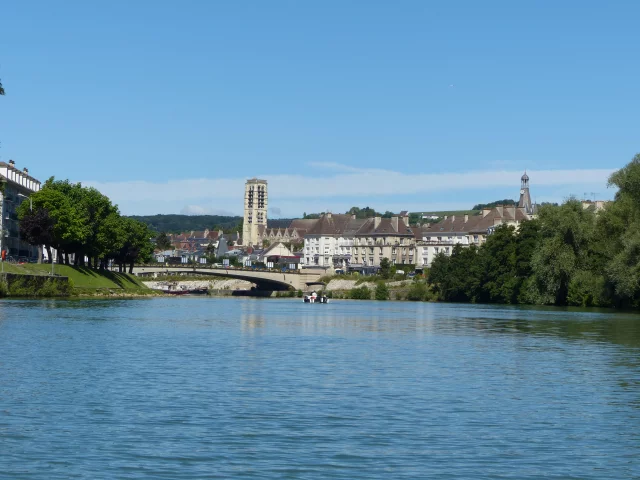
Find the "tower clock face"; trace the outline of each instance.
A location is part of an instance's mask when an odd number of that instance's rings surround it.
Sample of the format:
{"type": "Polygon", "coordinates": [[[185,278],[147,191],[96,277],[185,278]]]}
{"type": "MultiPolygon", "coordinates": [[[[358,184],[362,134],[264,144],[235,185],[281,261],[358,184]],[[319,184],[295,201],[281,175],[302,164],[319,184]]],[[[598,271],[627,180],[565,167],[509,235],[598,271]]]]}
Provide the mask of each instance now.
{"type": "Polygon", "coordinates": [[[524,189],[521,189],[520,192],[520,194],[524,194],[524,189]]]}

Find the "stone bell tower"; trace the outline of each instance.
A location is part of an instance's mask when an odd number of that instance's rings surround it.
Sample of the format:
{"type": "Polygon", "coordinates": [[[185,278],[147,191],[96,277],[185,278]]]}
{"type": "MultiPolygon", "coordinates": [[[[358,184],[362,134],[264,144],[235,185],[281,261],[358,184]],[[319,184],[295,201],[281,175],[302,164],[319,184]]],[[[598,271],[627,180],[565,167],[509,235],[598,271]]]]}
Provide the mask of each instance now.
{"type": "Polygon", "coordinates": [[[268,203],[267,188],[267,181],[254,178],[246,181],[245,187],[244,204],[244,218],[242,240],[242,244],[246,246],[258,245],[259,236],[259,226],[267,227],[267,207],[268,203]]]}

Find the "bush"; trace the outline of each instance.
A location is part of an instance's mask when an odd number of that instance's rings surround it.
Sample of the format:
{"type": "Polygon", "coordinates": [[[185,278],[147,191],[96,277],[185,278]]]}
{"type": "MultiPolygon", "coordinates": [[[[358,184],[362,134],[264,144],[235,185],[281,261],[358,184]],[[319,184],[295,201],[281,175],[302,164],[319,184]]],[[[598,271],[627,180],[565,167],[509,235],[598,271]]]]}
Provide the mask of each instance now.
{"type": "Polygon", "coordinates": [[[298,298],[302,298],[303,296],[303,294],[302,290],[297,290],[296,295],[298,298]]]}
{"type": "Polygon", "coordinates": [[[378,300],[388,300],[389,298],[389,289],[385,283],[383,282],[378,282],[378,283],[375,290],[375,299],[378,300]]]}
{"type": "Polygon", "coordinates": [[[605,277],[595,275],[589,272],[582,271],[575,273],[569,284],[567,298],[568,305],[587,307],[594,306],[607,306],[611,304],[606,297],[605,277]]]}
{"type": "Polygon", "coordinates": [[[407,300],[414,301],[424,301],[429,300],[431,296],[429,291],[425,283],[419,282],[414,282],[409,289],[407,293],[407,300]]]}
{"type": "Polygon", "coordinates": [[[371,299],[371,290],[366,286],[363,286],[354,288],[349,291],[348,295],[350,299],[369,300],[371,299]]]}

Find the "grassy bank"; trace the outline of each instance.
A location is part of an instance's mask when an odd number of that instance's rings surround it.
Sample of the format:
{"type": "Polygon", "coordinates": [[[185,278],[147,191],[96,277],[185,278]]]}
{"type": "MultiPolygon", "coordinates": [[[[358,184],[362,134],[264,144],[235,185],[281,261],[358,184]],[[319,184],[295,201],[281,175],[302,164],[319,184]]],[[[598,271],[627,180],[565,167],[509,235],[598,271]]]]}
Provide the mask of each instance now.
{"type": "MultiPolygon", "coordinates": [[[[115,295],[119,296],[124,295],[149,295],[155,293],[142,284],[138,278],[132,275],[114,272],[94,270],[86,267],[76,267],[56,264],[53,271],[57,275],[68,277],[70,282],[72,295],[103,295],[108,296],[115,295]]],[[[5,263],[3,267],[5,273],[28,275],[51,275],[51,264],[26,264],[20,265],[5,263]]]]}

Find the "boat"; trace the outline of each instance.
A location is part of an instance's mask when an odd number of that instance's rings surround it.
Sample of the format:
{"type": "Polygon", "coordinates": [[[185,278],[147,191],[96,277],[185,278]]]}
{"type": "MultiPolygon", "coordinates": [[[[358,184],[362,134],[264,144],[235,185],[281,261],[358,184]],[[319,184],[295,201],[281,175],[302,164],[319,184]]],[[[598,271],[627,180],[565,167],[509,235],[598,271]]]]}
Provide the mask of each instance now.
{"type": "Polygon", "coordinates": [[[304,295],[303,300],[304,303],[312,303],[325,304],[329,303],[329,298],[325,295],[318,295],[315,291],[308,294],[304,295]]]}

